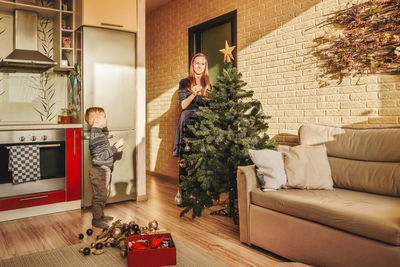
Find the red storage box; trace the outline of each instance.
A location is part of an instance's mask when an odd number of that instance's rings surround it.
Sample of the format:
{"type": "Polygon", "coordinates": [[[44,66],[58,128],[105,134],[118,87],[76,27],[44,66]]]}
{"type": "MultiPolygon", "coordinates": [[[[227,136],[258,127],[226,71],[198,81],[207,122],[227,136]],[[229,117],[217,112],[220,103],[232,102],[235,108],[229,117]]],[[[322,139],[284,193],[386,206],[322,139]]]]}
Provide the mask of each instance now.
{"type": "Polygon", "coordinates": [[[176,250],[175,245],[172,239],[171,234],[167,233],[163,234],[156,234],[144,235],[128,236],[128,267],[146,267],[159,266],[176,265],[176,250]],[[133,241],[144,240],[149,240],[149,242],[156,238],[160,238],[162,237],[171,239],[172,247],[148,249],[139,249],[129,248],[129,243],[133,241]]]}

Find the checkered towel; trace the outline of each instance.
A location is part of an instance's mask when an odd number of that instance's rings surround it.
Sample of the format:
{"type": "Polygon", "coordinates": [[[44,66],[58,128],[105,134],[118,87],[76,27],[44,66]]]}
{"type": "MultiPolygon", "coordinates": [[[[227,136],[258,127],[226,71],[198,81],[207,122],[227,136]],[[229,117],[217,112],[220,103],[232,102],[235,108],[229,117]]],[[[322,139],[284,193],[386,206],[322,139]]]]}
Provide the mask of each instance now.
{"type": "Polygon", "coordinates": [[[40,152],[39,145],[18,145],[16,146],[11,146],[9,150],[9,162],[8,169],[12,175],[12,180],[14,184],[25,182],[34,181],[40,179],[40,152]]]}

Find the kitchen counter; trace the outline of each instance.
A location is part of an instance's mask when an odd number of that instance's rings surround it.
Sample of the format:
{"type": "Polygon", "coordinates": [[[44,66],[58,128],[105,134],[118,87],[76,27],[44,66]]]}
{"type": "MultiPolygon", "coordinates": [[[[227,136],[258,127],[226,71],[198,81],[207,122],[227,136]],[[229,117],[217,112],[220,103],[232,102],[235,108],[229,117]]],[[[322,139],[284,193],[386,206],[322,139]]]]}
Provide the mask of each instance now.
{"type": "Polygon", "coordinates": [[[5,124],[0,123],[0,131],[7,130],[30,130],[51,129],[62,129],[77,128],[81,128],[84,126],[81,124],[67,124],[47,123],[36,123],[38,124],[33,123],[29,124],[29,123],[24,124],[20,123],[16,124],[10,123],[3,123],[5,124]]]}

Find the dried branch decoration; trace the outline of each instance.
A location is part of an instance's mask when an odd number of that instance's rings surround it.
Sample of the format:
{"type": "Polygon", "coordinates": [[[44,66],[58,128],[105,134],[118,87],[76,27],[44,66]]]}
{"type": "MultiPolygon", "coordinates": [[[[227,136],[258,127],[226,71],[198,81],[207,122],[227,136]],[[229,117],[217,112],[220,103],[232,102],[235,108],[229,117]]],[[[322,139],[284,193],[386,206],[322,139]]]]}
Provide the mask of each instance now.
{"type": "Polygon", "coordinates": [[[322,37],[314,39],[317,45],[314,55],[323,60],[323,65],[332,76],[336,75],[341,80],[344,76],[371,72],[380,73],[400,73],[400,0],[371,0],[366,2],[358,4],[354,4],[350,7],[331,14],[319,26],[324,28],[326,34],[322,37]]]}

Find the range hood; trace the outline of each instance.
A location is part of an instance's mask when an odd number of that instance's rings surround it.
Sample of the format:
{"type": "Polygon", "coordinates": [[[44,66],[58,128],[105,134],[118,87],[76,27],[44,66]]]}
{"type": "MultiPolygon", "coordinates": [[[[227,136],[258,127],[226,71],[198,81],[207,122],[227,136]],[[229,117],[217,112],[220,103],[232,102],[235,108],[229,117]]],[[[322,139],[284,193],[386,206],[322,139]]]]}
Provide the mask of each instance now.
{"type": "Polygon", "coordinates": [[[57,63],[38,51],[38,18],[37,13],[29,11],[16,9],[14,12],[14,50],[7,57],[0,61],[0,69],[9,68],[14,68],[22,70],[38,70],[43,71],[57,65],[57,63]]]}

